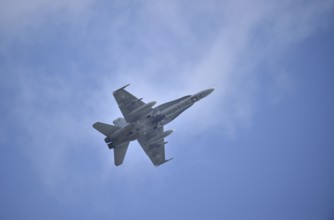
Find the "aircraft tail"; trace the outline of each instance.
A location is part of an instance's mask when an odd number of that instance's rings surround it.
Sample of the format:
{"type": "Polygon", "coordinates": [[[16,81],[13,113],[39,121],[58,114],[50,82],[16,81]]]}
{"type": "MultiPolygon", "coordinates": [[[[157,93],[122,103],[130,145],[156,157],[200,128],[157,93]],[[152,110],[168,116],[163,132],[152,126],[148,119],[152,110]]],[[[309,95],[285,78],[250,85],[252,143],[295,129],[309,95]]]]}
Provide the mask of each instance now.
{"type": "MultiPolygon", "coordinates": [[[[109,148],[110,149],[114,149],[114,162],[116,166],[118,166],[122,164],[123,162],[128,148],[129,142],[126,142],[126,143],[115,145],[112,143],[107,143],[109,148]]],[[[106,136],[108,136],[112,133],[120,129],[120,127],[107,124],[99,122],[97,122],[93,124],[93,126],[94,128],[106,136]]]]}
{"type": "Polygon", "coordinates": [[[129,144],[129,142],[119,145],[115,146],[114,149],[114,162],[116,166],[118,166],[122,164],[124,160],[129,144]]]}
{"type": "Polygon", "coordinates": [[[118,130],[119,129],[120,129],[119,127],[103,123],[99,122],[97,122],[93,124],[93,127],[100,132],[106,136],[107,136],[112,133],[118,130]]]}

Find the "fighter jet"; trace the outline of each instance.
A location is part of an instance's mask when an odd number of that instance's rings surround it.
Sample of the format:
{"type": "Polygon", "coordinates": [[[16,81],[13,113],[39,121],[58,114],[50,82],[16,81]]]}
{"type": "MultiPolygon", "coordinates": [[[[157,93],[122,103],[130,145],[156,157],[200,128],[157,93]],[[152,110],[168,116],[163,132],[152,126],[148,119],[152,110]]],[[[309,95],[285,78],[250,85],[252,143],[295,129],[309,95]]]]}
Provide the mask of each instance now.
{"type": "Polygon", "coordinates": [[[172,101],[165,103],[154,108],[153,107],[156,103],[155,101],[144,103],[141,98],[139,99],[124,89],[129,85],[129,84],[113,92],[113,95],[124,117],[125,118],[120,117],[113,121],[113,125],[97,122],[93,124],[93,127],[106,136],[104,140],[109,149],[114,149],[114,162],[117,167],[123,163],[130,141],[137,140],[147,155],[155,166],[158,166],[172,159],[165,160],[165,142],[164,138],[171,134],[173,130],[164,131],[164,126],[170,122],[195,103],[210,94],[215,89],[210,89],[204,90],[194,95],[188,95],[172,101]]]}

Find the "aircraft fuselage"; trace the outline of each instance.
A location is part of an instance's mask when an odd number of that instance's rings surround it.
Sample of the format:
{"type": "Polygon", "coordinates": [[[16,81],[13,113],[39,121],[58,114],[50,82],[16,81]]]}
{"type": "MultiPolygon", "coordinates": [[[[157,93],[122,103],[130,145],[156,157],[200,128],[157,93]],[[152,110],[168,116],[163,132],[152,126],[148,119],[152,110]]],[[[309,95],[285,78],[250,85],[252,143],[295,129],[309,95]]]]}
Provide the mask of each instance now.
{"type": "Polygon", "coordinates": [[[177,117],[196,102],[210,94],[214,89],[208,89],[191,96],[192,95],[185,96],[175,100],[165,103],[153,108],[156,102],[152,102],[146,103],[125,90],[125,86],[113,92],[113,94],[120,109],[124,117],[114,120],[112,125],[101,122],[97,122],[93,124],[93,127],[105,136],[105,141],[110,149],[113,149],[115,165],[118,166],[122,164],[130,142],[137,139],[142,148],[155,166],[158,166],[170,160],[165,158],[165,142],[164,138],[171,134],[173,130],[164,131],[163,126],[174,120],[177,117]]]}
{"type": "MultiPolygon", "coordinates": [[[[166,103],[154,108],[149,112],[131,123],[124,122],[123,127],[105,138],[106,143],[112,142],[113,144],[108,147],[112,148],[113,145],[117,145],[131,141],[136,140],[138,135],[143,132],[147,132],[152,129],[156,129],[165,125],[172,121],[184,111],[190,107],[196,102],[200,100],[210,94],[214,89],[208,89],[191,96],[186,96],[178,100],[171,101],[172,105],[165,105],[166,103]]],[[[172,133],[172,129],[166,132],[164,137],[165,137],[172,133]]],[[[151,107],[153,103],[155,104],[156,102],[151,102],[147,105],[151,107]]],[[[139,114],[141,110],[136,110],[135,113],[139,114]]]]}
{"type": "Polygon", "coordinates": [[[178,116],[184,111],[190,107],[196,102],[210,94],[213,90],[214,89],[209,89],[202,91],[192,96],[186,96],[182,98],[181,99],[181,100],[170,106],[164,109],[159,109],[159,106],[157,107],[153,110],[153,117],[156,118],[161,120],[154,120],[155,124],[153,128],[161,127],[167,124],[173,120],[178,116]]]}

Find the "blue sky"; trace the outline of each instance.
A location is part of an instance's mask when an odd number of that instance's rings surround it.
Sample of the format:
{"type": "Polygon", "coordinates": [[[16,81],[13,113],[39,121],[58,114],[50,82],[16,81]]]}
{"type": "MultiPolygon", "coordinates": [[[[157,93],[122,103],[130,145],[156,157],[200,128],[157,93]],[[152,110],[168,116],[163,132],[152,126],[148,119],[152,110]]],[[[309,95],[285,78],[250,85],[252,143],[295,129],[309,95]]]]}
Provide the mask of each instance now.
{"type": "Polygon", "coordinates": [[[207,219],[278,219],[328,220],[334,218],[334,128],[334,98],[334,59],[334,28],[333,1],[290,0],[278,1],[213,1],[124,1],[60,0],[55,2],[39,0],[25,1],[0,2],[0,91],[1,109],[0,142],[1,146],[0,163],[0,219],[7,219],[207,219]],[[113,153],[107,149],[100,134],[90,126],[97,121],[110,122],[121,115],[111,92],[129,83],[128,91],[145,100],[161,103],[211,87],[216,89],[209,97],[195,105],[166,127],[177,130],[167,138],[166,155],[175,159],[158,168],[154,167],[136,142],[131,143],[123,165],[119,167],[113,166],[113,153]]]}

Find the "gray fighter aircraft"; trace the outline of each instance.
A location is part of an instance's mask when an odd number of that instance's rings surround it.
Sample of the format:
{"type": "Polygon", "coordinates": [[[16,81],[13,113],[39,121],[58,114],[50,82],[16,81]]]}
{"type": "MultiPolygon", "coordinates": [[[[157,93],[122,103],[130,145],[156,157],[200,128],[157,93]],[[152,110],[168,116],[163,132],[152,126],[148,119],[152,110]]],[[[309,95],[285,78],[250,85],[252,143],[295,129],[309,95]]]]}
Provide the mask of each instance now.
{"type": "Polygon", "coordinates": [[[114,161],[116,166],[122,165],[130,141],[137,140],[147,155],[155,166],[158,166],[172,159],[165,160],[165,143],[164,138],[171,134],[173,130],[164,131],[163,126],[170,122],[195,103],[210,94],[215,89],[208,89],[200,92],[194,95],[190,95],[165,103],[154,108],[153,107],[156,103],[155,101],[147,103],[145,103],[127,91],[125,89],[129,84],[117,90],[113,94],[124,117],[125,118],[119,118],[113,121],[113,125],[97,122],[93,124],[94,128],[106,136],[104,139],[110,149],[114,149],[114,161]]]}

